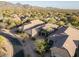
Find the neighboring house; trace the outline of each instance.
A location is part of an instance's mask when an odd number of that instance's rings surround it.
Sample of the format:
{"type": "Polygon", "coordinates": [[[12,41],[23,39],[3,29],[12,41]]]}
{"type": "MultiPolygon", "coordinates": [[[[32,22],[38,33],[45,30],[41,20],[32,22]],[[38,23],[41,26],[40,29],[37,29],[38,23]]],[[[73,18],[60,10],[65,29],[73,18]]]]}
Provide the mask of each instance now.
{"type": "Polygon", "coordinates": [[[58,26],[59,25],[48,23],[46,24],[44,24],[41,29],[40,32],[39,32],[41,36],[45,36],[46,37],[51,34],[51,33],[55,31],[56,28],[57,30],[58,26]]]}
{"type": "Polygon", "coordinates": [[[19,16],[17,14],[13,14],[10,16],[14,19],[12,20],[16,20],[20,21],[21,20],[19,16]]]}
{"type": "Polygon", "coordinates": [[[55,56],[56,58],[56,56],[61,57],[67,57],[65,56],[69,57],[69,56],[73,57],[75,54],[76,48],[78,48],[79,42],[78,43],[79,39],[79,30],[75,29],[71,27],[62,27],[58,29],[55,33],[56,34],[51,34],[48,38],[49,40],[53,40],[54,44],[53,42],[53,45],[50,50],[51,50],[51,56],[55,56]]]}
{"type": "Polygon", "coordinates": [[[57,28],[58,26],[59,25],[48,23],[46,24],[45,25],[43,28],[46,29],[50,27],[53,28],[57,28]]]}
{"type": "Polygon", "coordinates": [[[29,16],[23,15],[21,16],[20,17],[20,18],[22,21],[29,18],[29,16]]]}
{"type": "Polygon", "coordinates": [[[39,20],[35,20],[31,21],[31,23],[26,25],[24,25],[24,30],[28,33],[33,37],[37,35],[39,30],[41,30],[38,28],[42,27],[43,24],[44,26],[44,22],[43,22],[39,20]]]}
{"type": "Polygon", "coordinates": [[[54,18],[58,21],[62,20],[58,17],[56,16],[55,16],[54,18]]]}
{"type": "Polygon", "coordinates": [[[17,28],[21,29],[27,33],[32,37],[34,37],[36,34],[37,36],[37,34],[40,29],[39,28],[45,23],[39,20],[32,20],[34,21],[30,21],[30,23],[21,25],[18,27],[13,28],[13,29],[11,30],[16,31],[17,28]]]}

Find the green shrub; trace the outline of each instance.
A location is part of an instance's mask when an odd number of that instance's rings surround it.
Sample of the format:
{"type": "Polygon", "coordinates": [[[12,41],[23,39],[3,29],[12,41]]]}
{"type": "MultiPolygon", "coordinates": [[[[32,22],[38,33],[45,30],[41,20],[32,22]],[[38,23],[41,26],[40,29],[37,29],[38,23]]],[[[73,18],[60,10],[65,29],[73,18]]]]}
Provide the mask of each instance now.
{"type": "Polygon", "coordinates": [[[36,51],[42,56],[44,56],[44,54],[46,50],[45,48],[48,46],[46,41],[43,39],[38,39],[36,40],[35,41],[36,51]]]}
{"type": "Polygon", "coordinates": [[[66,24],[62,21],[59,21],[57,24],[60,26],[64,26],[66,24]]]}
{"type": "Polygon", "coordinates": [[[57,22],[56,19],[54,19],[53,17],[49,19],[48,22],[51,23],[56,23],[57,22]]]}

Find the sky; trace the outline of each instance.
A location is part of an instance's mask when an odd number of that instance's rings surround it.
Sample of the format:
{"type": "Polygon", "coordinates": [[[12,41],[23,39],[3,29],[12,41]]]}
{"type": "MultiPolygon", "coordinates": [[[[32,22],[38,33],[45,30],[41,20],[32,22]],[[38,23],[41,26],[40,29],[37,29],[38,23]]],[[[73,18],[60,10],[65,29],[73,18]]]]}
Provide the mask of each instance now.
{"type": "Polygon", "coordinates": [[[53,7],[57,8],[70,9],[79,9],[79,1],[10,1],[8,2],[15,3],[28,4],[35,6],[46,7],[53,7]]]}

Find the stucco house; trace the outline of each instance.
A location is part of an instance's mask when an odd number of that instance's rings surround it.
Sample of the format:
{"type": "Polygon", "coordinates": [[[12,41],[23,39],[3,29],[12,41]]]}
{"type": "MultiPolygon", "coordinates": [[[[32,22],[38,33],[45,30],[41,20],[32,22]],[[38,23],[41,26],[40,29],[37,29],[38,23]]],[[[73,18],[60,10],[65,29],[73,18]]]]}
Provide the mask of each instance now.
{"type": "Polygon", "coordinates": [[[32,23],[25,25],[24,26],[24,30],[33,37],[37,35],[37,34],[40,29],[38,28],[43,27],[41,26],[45,23],[39,20],[34,20],[32,21],[30,22],[32,23]]]}
{"type": "Polygon", "coordinates": [[[12,14],[11,17],[14,19],[12,20],[16,20],[21,21],[20,17],[16,14],[12,14]]]}
{"type": "Polygon", "coordinates": [[[31,36],[32,37],[34,37],[36,34],[37,36],[37,34],[40,29],[38,28],[43,27],[41,26],[45,24],[45,23],[39,20],[32,20],[34,21],[30,21],[29,23],[26,23],[17,27],[13,28],[12,31],[16,31],[17,29],[21,29],[31,36]]]}
{"type": "Polygon", "coordinates": [[[77,47],[78,49],[79,44],[78,40],[79,42],[79,30],[76,29],[71,27],[62,27],[58,29],[55,33],[56,34],[51,34],[48,38],[49,40],[53,40],[53,42],[54,42],[52,47],[50,48],[51,52],[51,56],[60,57],[73,57],[75,54],[77,47]]]}
{"type": "Polygon", "coordinates": [[[45,37],[49,36],[52,32],[56,32],[55,31],[58,27],[58,25],[50,23],[47,23],[43,25],[39,33],[40,33],[40,36],[45,36],[45,37]]]}

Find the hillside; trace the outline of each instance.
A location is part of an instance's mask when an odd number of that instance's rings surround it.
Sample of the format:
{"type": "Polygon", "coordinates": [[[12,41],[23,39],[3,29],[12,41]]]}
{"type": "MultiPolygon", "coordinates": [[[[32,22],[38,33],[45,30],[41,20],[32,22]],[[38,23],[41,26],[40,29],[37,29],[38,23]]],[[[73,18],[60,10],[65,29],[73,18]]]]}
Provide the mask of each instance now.
{"type": "Polygon", "coordinates": [[[11,15],[16,14],[17,14],[18,17],[25,16],[29,17],[28,20],[33,20],[37,19],[41,20],[45,22],[54,23],[60,25],[64,24],[62,25],[68,25],[69,27],[69,24],[77,28],[78,28],[79,23],[78,25],[79,21],[79,10],[72,9],[74,10],[70,9],[62,9],[50,7],[46,7],[32,6],[28,4],[24,4],[18,3],[14,4],[9,2],[5,2],[4,1],[0,2],[0,11],[1,17],[6,18],[11,18],[11,15]]]}

